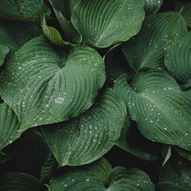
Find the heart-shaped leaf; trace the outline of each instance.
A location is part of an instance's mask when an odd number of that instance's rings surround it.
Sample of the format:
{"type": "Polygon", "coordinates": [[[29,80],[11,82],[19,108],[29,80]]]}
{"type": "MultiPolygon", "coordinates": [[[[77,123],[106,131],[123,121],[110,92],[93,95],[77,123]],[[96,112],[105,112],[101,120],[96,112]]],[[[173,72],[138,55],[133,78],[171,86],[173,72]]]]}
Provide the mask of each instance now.
{"type": "Polygon", "coordinates": [[[2,103],[1,105],[0,103],[0,150],[6,146],[10,144],[19,137],[20,133],[18,132],[20,125],[20,124],[17,117],[13,111],[6,103],[2,103]]]}
{"type": "Polygon", "coordinates": [[[191,151],[191,141],[189,138],[191,135],[191,103],[190,101],[173,78],[166,73],[161,70],[156,70],[152,69],[141,72],[132,82],[131,86],[127,83],[125,75],[120,76],[116,82],[115,87],[116,92],[120,95],[125,99],[132,119],[136,121],[138,125],[139,131],[147,138],[153,141],[169,144],[176,145],[191,151]]]}
{"type": "Polygon", "coordinates": [[[124,123],[126,116],[126,106],[123,100],[118,96],[109,88],[100,99],[100,101],[95,103],[95,105],[83,114],[77,118],[64,123],[53,125],[55,126],[50,125],[49,127],[45,126],[43,129],[44,136],[49,146],[58,162],[60,166],[69,165],[80,165],[89,163],[99,158],[104,155],[107,151],[111,149],[120,136],[124,123]]]}
{"type": "Polygon", "coordinates": [[[142,171],[138,169],[131,169],[127,170],[126,168],[122,167],[116,167],[112,169],[111,165],[107,161],[103,159],[88,166],[82,167],[77,169],[71,170],[66,171],[65,173],[53,178],[50,184],[50,191],[154,191],[154,186],[147,174],[142,171]]]}
{"type": "Polygon", "coordinates": [[[165,56],[165,66],[166,66],[168,70],[175,78],[184,82],[189,82],[187,81],[191,80],[191,32],[189,32],[185,37],[181,39],[173,46],[168,50],[165,56]]]}
{"type": "Polygon", "coordinates": [[[5,100],[15,112],[21,122],[21,131],[34,126],[60,122],[76,116],[88,109],[93,103],[95,97],[96,97],[98,89],[101,88],[105,80],[105,77],[103,60],[99,54],[92,48],[85,46],[76,47],[70,50],[69,53],[61,52],[57,52],[42,36],[31,40],[21,47],[10,59],[6,65],[5,69],[0,76],[0,91],[3,100],[5,100]]]}
{"type": "Polygon", "coordinates": [[[11,172],[9,173],[5,173],[7,174],[0,175],[0,190],[3,191],[35,191],[33,190],[40,191],[47,191],[46,185],[45,187],[39,180],[34,177],[24,173],[11,172]]]}
{"type": "Polygon", "coordinates": [[[167,12],[149,16],[148,16],[144,22],[141,31],[133,39],[126,43],[125,47],[123,51],[129,63],[133,69],[138,70],[145,67],[154,68],[163,65],[163,59],[165,50],[169,48],[171,45],[175,44],[177,40],[182,37],[187,33],[187,28],[183,18],[181,14],[176,12],[167,12]]]}
{"type": "Polygon", "coordinates": [[[47,9],[45,5],[43,0],[5,0],[1,0],[0,3],[0,17],[2,17],[6,19],[17,20],[24,20],[34,21],[37,16],[41,14],[47,9]]]}
{"type": "Polygon", "coordinates": [[[80,0],[74,8],[72,16],[72,22],[75,27],[80,33],[85,43],[92,44],[97,47],[101,48],[108,47],[114,44],[127,40],[136,34],[140,30],[142,22],[144,19],[144,4],[142,0],[104,0],[100,1],[94,0],[88,1],[90,0],[80,0]]]}

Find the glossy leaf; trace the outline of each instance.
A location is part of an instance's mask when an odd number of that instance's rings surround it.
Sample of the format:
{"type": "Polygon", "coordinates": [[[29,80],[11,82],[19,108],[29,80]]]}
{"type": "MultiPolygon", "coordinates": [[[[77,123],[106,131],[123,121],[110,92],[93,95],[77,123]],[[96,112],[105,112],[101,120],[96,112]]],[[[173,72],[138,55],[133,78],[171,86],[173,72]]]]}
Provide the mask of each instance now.
{"type": "Polygon", "coordinates": [[[70,121],[63,123],[53,125],[55,126],[44,127],[43,130],[44,135],[47,142],[56,159],[60,166],[69,165],[75,166],[89,163],[103,156],[107,151],[111,149],[120,136],[124,123],[126,116],[126,108],[125,104],[122,99],[118,96],[109,88],[100,99],[100,101],[96,102],[94,106],[77,118],[70,121]]]}
{"type": "Polygon", "coordinates": [[[29,175],[24,173],[15,172],[11,172],[9,173],[5,173],[7,174],[0,175],[0,190],[3,191],[32,191],[36,190],[41,191],[47,191],[47,188],[37,179],[29,175]]]}
{"type": "Polygon", "coordinates": [[[92,44],[97,47],[102,48],[108,47],[114,44],[127,40],[139,32],[142,22],[144,19],[144,5],[142,0],[105,0],[101,1],[93,0],[92,1],[86,0],[80,0],[74,8],[72,16],[72,22],[75,27],[80,33],[85,43],[92,44]]]}
{"type": "Polygon", "coordinates": [[[112,169],[109,163],[103,159],[99,161],[88,166],[83,167],[66,172],[59,176],[53,178],[50,184],[50,191],[85,191],[83,190],[90,191],[105,191],[109,190],[114,191],[154,191],[154,186],[147,174],[140,170],[136,169],[130,169],[128,170],[123,167],[116,167],[112,169]]]}
{"type": "Polygon", "coordinates": [[[34,126],[60,122],[76,116],[88,109],[93,103],[95,97],[96,97],[98,89],[101,88],[105,80],[104,67],[103,61],[100,55],[92,48],[85,46],[76,47],[70,50],[69,53],[58,53],[42,36],[31,40],[21,47],[10,59],[6,65],[5,69],[0,76],[0,90],[2,97],[13,109],[15,111],[21,122],[21,131],[34,126]]]}
{"type": "Polygon", "coordinates": [[[1,103],[3,104],[0,104],[0,150],[6,146],[10,144],[17,139],[20,135],[20,133],[18,132],[20,125],[20,124],[16,115],[12,109],[5,103],[1,103]]]}
{"type": "Polygon", "coordinates": [[[137,122],[139,130],[144,136],[150,140],[167,144],[176,145],[191,151],[191,141],[189,138],[191,134],[191,130],[190,126],[191,122],[191,108],[190,101],[173,78],[166,73],[161,70],[147,70],[142,72],[132,81],[131,86],[127,83],[125,76],[120,76],[116,82],[115,87],[116,92],[124,98],[128,107],[130,114],[131,118],[137,122]]]}
{"type": "Polygon", "coordinates": [[[185,37],[181,39],[173,46],[168,50],[165,56],[165,66],[166,66],[168,70],[175,78],[184,82],[189,82],[187,81],[191,80],[191,32],[189,32],[185,37]]]}
{"type": "Polygon", "coordinates": [[[173,44],[187,33],[187,28],[183,18],[180,13],[172,12],[164,12],[166,13],[161,13],[154,15],[148,16],[144,22],[141,31],[133,39],[126,43],[125,47],[124,47],[123,51],[129,63],[134,70],[139,70],[146,67],[151,68],[161,67],[163,64],[164,52],[173,44]]]}

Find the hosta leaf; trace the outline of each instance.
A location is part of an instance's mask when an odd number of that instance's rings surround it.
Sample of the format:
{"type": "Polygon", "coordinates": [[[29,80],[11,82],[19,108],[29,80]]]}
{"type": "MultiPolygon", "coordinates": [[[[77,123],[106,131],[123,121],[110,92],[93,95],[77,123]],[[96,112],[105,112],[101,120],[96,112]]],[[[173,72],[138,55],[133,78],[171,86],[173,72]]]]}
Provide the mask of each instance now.
{"type": "Polygon", "coordinates": [[[126,57],[133,69],[138,70],[142,68],[147,67],[154,68],[162,65],[163,63],[164,51],[170,47],[171,45],[175,44],[176,41],[187,33],[187,28],[185,24],[184,20],[181,14],[176,12],[168,12],[164,13],[160,13],[155,15],[148,16],[144,22],[140,33],[127,43],[124,48],[123,51],[126,57]]]}
{"type": "Polygon", "coordinates": [[[70,20],[71,14],[71,10],[69,9],[73,9],[75,0],[66,0],[62,1],[58,0],[49,0],[57,19],[59,24],[62,29],[63,34],[65,41],[68,41],[74,43],[81,43],[82,39],[81,36],[77,30],[75,29],[70,20]]]}
{"type": "Polygon", "coordinates": [[[121,134],[121,136],[117,142],[116,143],[117,146],[126,151],[139,158],[140,159],[151,161],[154,161],[158,159],[161,151],[160,145],[154,143],[144,138],[137,129],[138,129],[137,126],[132,126],[126,122],[127,124],[125,125],[121,134]]]}
{"type": "Polygon", "coordinates": [[[86,164],[94,161],[104,155],[107,151],[111,149],[115,142],[120,136],[121,131],[123,127],[126,116],[126,108],[125,104],[122,99],[118,96],[110,89],[105,92],[105,93],[95,105],[83,114],[77,118],[70,121],[43,128],[43,132],[46,140],[49,146],[58,162],[60,166],[69,165],[77,165],[86,164]]]}
{"type": "Polygon", "coordinates": [[[63,16],[68,20],[72,19],[71,18],[71,14],[72,16],[73,9],[78,0],[62,0],[64,1],[56,0],[49,0],[55,9],[61,12],[62,12],[63,16]]]}
{"type": "Polygon", "coordinates": [[[175,0],[173,1],[175,4],[175,10],[180,11],[183,16],[188,27],[191,28],[191,2],[188,0],[175,0]]]}
{"type": "Polygon", "coordinates": [[[42,25],[42,29],[43,33],[50,41],[51,42],[57,46],[62,46],[66,44],[63,40],[61,35],[57,29],[51,26],[48,26],[46,20],[44,16],[43,18],[42,25]]]}
{"type": "Polygon", "coordinates": [[[11,173],[5,173],[7,174],[0,175],[0,190],[3,191],[32,191],[36,190],[41,191],[46,191],[47,189],[42,183],[35,178],[27,174],[14,172],[9,172],[11,173]]]}
{"type": "Polygon", "coordinates": [[[43,182],[47,182],[45,183],[49,182],[50,179],[54,171],[57,167],[57,163],[52,153],[49,153],[49,154],[46,160],[42,166],[41,169],[40,176],[40,180],[43,182]]]}
{"type": "Polygon", "coordinates": [[[40,33],[40,29],[37,25],[18,22],[14,22],[14,23],[2,20],[0,20],[0,45],[8,47],[10,50],[14,51],[18,49],[19,47],[32,38],[39,35],[40,33]]]}
{"type": "Polygon", "coordinates": [[[72,22],[75,27],[81,34],[85,43],[90,43],[97,47],[101,48],[108,47],[119,42],[127,40],[134,35],[140,30],[142,22],[144,19],[144,5],[142,0],[105,0],[101,1],[93,0],[92,1],[86,0],[80,0],[74,8],[72,16],[72,22]]]}
{"type": "Polygon", "coordinates": [[[9,157],[4,153],[0,152],[0,165],[3,164],[9,160],[9,157]]]}
{"type": "Polygon", "coordinates": [[[6,57],[9,52],[9,48],[6,46],[0,44],[0,66],[3,65],[4,61],[6,57]]]}
{"type": "Polygon", "coordinates": [[[179,155],[187,160],[191,161],[191,152],[188,151],[177,147],[175,147],[175,149],[179,155]]]}
{"type": "Polygon", "coordinates": [[[128,170],[123,167],[116,167],[112,169],[109,163],[103,159],[99,161],[88,166],[83,167],[68,171],[63,174],[53,178],[50,184],[50,191],[154,191],[154,186],[150,180],[147,174],[140,170],[136,169],[130,169],[128,170]]]}
{"type": "Polygon", "coordinates": [[[174,183],[174,184],[183,188],[188,191],[191,189],[191,169],[190,165],[176,166],[172,165],[171,163],[167,163],[162,169],[159,177],[159,181],[162,182],[169,182],[174,183]]]}
{"type": "Polygon", "coordinates": [[[165,56],[165,66],[166,66],[168,70],[175,78],[184,82],[189,82],[187,81],[191,80],[191,32],[189,32],[185,37],[181,39],[173,46],[168,50],[165,56]]]}
{"type": "Polygon", "coordinates": [[[10,59],[6,65],[5,69],[1,74],[0,78],[1,82],[0,86],[0,90],[2,97],[15,111],[21,122],[21,131],[31,127],[46,124],[64,121],[71,117],[75,117],[86,110],[91,106],[99,88],[101,88],[105,80],[104,67],[103,61],[99,54],[92,48],[85,46],[76,47],[70,50],[69,53],[63,53],[56,52],[54,48],[42,37],[38,37],[31,40],[21,47],[10,59]]]}
{"type": "Polygon", "coordinates": [[[174,184],[176,183],[168,182],[159,182],[161,183],[157,184],[156,189],[157,187],[157,191],[190,191],[181,186],[174,184]]]}
{"type": "Polygon", "coordinates": [[[182,91],[174,79],[166,73],[161,70],[153,69],[149,70],[143,71],[132,81],[131,86],[127,83],[125,76],[120,76],[116,82],[115,87],[116,92],[120,95],[125,99],[132,119],[136,121],[138,125],[139,131],[147,138],[153,141],[169,144],[176,145],[191,151],[191,141],[189,138],[191,135],[191,130],[190,126],[191,122],[191,108],[190,101],[187,97],[182,91]]]}
{"type": "Polygon", "coordinates": [[[2,103],[1,105],[0,103],[0,150],[6,146],[10,144],[19,137],[20,133],[18,132],[20,125],[20,124],[17,117],[13,111],[6,103],[2,103]]]}
{"type": "Polygon", "coordinates": [[[147,14],[149,14],[156,13],[162,5],[164,1],[165,0],[144,0],[145,2],[145,10],[147,14]]]}
{"type": "Polygon", "coordinates": [[[44,2],[43,0],[6,0],[1,0],[0,3],[0,17],[2,17],[6,19],[17,20],[28,20],[32,21],[35,20],[36,17],[41,14],[45,11],[45,7],[44,2]]]}

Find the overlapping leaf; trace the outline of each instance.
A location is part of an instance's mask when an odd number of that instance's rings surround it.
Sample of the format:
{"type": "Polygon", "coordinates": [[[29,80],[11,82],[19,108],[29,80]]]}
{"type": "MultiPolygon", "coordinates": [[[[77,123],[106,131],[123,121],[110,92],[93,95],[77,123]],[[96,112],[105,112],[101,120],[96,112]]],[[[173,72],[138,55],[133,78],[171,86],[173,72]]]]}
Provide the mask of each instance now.
{"type": "Polygon", "coordinates": [[[144,0],[145,2],[145,10],[147,14],[149,14],[156,13],[162,5],[164,1],[165,0],[144,0]]]}
{"type": "Polygon", "coordinates": [[[15,51],[16,50],[22,45],[26,42],[34,37],[39,35],[40,34],[40,30],[38,26],[34,24],[30,24],[18,22],[14,22],[14,23],[8,21],[2,20],[0,20],[0,45],[8,47],[11,51],[15,51]]]}
{"type": "Polygon", "coordinates": [[[105,93],[95,105],[89,110],[77,118],[67,122],[43,128],[43,132],[46,140],[49,146],[58,162],[60,166],[69,165],[80,165],[89,163],[99,158],[105,154],[113,146],[120,136],[124,123],[126,116],[126,108],[125,104],[122,99],[118,96],[110,89],[105,92],[105,93]]]}
{"type": "Polygon", "coordinates": [[[43,0],[10,0],[1,0],[0,3],[0,17],[2,17],[6,19],[17,20],[25,20],[34,21],[36,17],[46,10],[46,7],[43,0]]]}
{"type": "Polygon", "coordinates": [[[142,136],[138,130],[137,126],[130,126],[132,125],[128,122],[126,122],[126,123],[121,134],[121,136],[117,142],[116,143],[117,146],[124,150],[141,159],[150,161],[154,161],[158,159],[161,151],[160,145],[154,143],[148,140],[144,137],[142,136]]]}
{"type": "Polygon", "coordinates": [[[92,1],[86,0],[80,0],[74,8],[72,16],[72,22],[75,27],[81,34],[84,42],[92,44],[97,47],[101,48],[108,47],[119,42],[127,40],[136,34],[140,30],[142,22],[144,19],[144,5],[142,0],[105,0],[101,1],[93,0],[92,1]]]}
{"type": "Polygon", "coordinates": [[[182,191],[189,191],[191,188],[191,168],[189,165],[179,166],[175,166],[170,163],[167,163],[162,169],[159,178],[159,183],[157,186],[159,189],[159,191],[175,191],[173,190],[182,191]]]}
{"type": "Polygon", "coordinates": [[[18,132],[20,125],[20,124],[16,115],[12,109],[5,103],[1,103],[3,104],[0,104],[0,150],[6,146],[10,144],[19,137],[20,133],[18,132]]]}
{"type": "Polygon", "coordinates": [[[173,46],[168,50],[165,56],[165,66],[166,66],[168,70],[175,78],[184,82],[189,82],[187,81],[191,80],[191,32],[189,32],[185,37],[181,39],[173,46]]]}
{"type": "Polygon", "coordinates": [[[11,173],[7,173],[0,176],[0,190],[3,191],[32,191],[36,190],[41,191],[47,191],[47,188],[37,179],[27,174],[23,173],[20,173],[15,172],[11,173]]]}
{"type": "Polygon", "coordinates": [[[139,34],[134,38],[128,42],[127,42],[123,51],[132,68],[136,70],[139,70],[146,67],[153,68],[163,65],[164,51],[170,47],[171,45],[175,44],[177,40],[182,37],[187,33],[187,28],[183,18],[181,14],[176,12],[164,12],[166,13],[161,13],[154,15],[148,16],[144,22],[141,30],[139,34]]]}
{"type": "Polygon", "coordinates": [[[21,47],[10,59],[6,65],[5,70],[1,73],[0,78],[1,82],[0,86],[0,90],[2,97],[10,106],[15,111],[21,122],[21,131],[31,127],[35,126],[64,121],[71,117],[75,117],[89,108],[92,104],[99,88],[101,88],[105,80],[104,67],[103,61],[99,54],[92,48],[85,46],[81,46],[71,49],[69,53],[57,52],[42,36],[31,40],[21,47]]]}
{"type": "Polygon", "coordinates": [[[131,86],[127,83],[125,76],[120,76],[116,82],[115,87],[116,92],[120,95],[125,99],[132,119],[136,121],[138,125],[139,131],[147,138],[153,141],[161,142],[162,143],[176,145],[191,151],[191,141],[189,138],[191,135],[191,130],[190,126],[191,122],[191,108],[190,101],[186,95],[182,91],[174,79],[166,73],[161,70],[154,70],[150,69],[142,72],[132,81],[131,86]]]}
{"type": "Polygon", "coordinates": [[[154,186],[147,174],[142,171],[138,169],[130,169],[128,170],[123,167],[116,167],[112,169],[110,165],[106,160],[103,159],[99,161],[88,166],[83,167],[78,169],[71,170],[63,174],[53,178],[50,185],[50,191],[72,191],[76,190],[81,191],[105,191],[109,190],[114,191],[154,191],[154,186]]]}
{"type": "Polygon", "coordinates": [[[3,64],[6,57],[9,52],[9,48],[6,46],[0,44],[0,66],[3,64]]]}

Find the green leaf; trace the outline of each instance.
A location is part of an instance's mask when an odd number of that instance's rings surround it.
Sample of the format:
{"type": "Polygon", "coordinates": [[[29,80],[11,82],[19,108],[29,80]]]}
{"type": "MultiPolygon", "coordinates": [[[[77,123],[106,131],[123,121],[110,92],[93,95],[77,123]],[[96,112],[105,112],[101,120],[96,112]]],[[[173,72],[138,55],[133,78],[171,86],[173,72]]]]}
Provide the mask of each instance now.
{"type": "Polygon", "coordinates": [[[15,51],[22,45],[29,40],[36,36],[40,35],[40,29],[37,25],[33,24],[30,23],[30,24],[18,22],[11,22],[3,20],[0,20],[0,45],[8,47],[11,51],[15,51]]]}
{"type": "Polygon", "coordinates": [[[174,184],[183,188],[188,191],[191,189],[191,167],[190,165],[178,166],[172,165],[171,163],[167,163],[162,169],[160,173],[159,180],[161,182],[169,182],[174,183],[174,184]]]}
{"type": "Polygon", "coordinates": [[[175,5],[175,10],[180,11],[185,20],[186,23],[189,28],[191,28],[191,2],[186,0],[181,1],[179,0],[175,0],[173,1],[175,5]]]}
{"type": "Polygon", "coordinates": [[[20,125],[20,124],[17,117],[14,112],[6,103],[2,103],[1,105],[0,103],[0,150],[4,148],[6,146],[10,144],[17,139],[20,135],[20,133],[18,132],[20,125]]]}
{"type": "Polygon", "coordinates": [[[6,46],[0,44],[0,66],[3,65],[4,61],[6,57],[9,52],[9,48],[6,46]]]}
{"type": "Polygon", "coordinates": [[[139,70],[146,67],[153,68],[159,67],[163,64],[164,52],[173,44],[187,33],[187,28],[185,24],[184,20],[180,13],[174,12],[164,12],[166,13],[161,13],[154,15],[148,16],[144,22],[141,31],[131,40],[127,42],[123,50],[124,53],[129,63],[134,70],[139,70]]]}
{"type": "Polygon", "coordinates": [[[5,173],[7,174],[0,175],[0,190],[3,191],[35,191],[33,190],[40,191],[47,191],[47,188],[39,181],[35,178],[29,175],[24,173],[15,172],[11,172],[9,173],[5,173]]]}
{"type": "Polygon", "coordinates": [[[126,108],[125,104],[122,99],[118,96],[109,88],[100,99],[100,101],[96,102],[94,106],[84,113],[77,118],[64,123],[57,124],[43,127],[44,136],[59,165],[59,166],[70,165],[75,166],[89,163],[103,156],[107,151],[111,149],[120,136],[124,123],[126,116],[126,108]]]}
{"type": "Polygon", "coordinates": [[[31,127],[63,121],[76,116],[85,111],[92,105],[98,90],[103,86],[105,79],[103,59],[101,57],[94,49],[86,46],[81,46],[73,48],[67,53],[63,52],[57,52],[42,36],[31,40],[21,47],[10,59],[6,65],[5,69],[0,76],[0,91],[3,100],[7,102],[10,106],[15,111],[21,122],[21,132],[31,127]]]}
{"type": "Polygon", "coordinates": [[[165,0],[144,0],[145,2],[145,12],[148,14],[156,13],[158,11],[162,5],[164,1],[165,0]]]}
{"type": "Polygon", "coordinates": [[[72,169],[67,171],[63,174],[53,178],[50,184],[50,191],[129,191],[154,191],[154,186],[147,174],[140,170],[136,169],[130,169],[128,170],[123,167],[116,167],[112,169],[109,163],[103,159],[88,166],[83,167],[72,170],[72,169]]]}
{"type": "Polygon", "coordinates": [[[49,26],[47,25],[45,17],[43,17],[42,25],[42,29],[43,33],[46,37],[46,38],[50,40],[50,42],[51,42],[57,46],[63,46],[68,43],[64,42],[60,33],[57,29],[51,26],[49,26]]]}
{"type": "Polygon", "coordinates": [[[46,160],[42,166],[41,169],[40,175],[40,179],[43,183],[44,182],[48,183],[50,179],[51,178],[54,171],[57,167],[57,163],[52,153],[49,153],[49,154],[46,160]]]}
{"type": "Polygon", "coordinates": [[[62,12],[62,13],[65,19],[66,18],[68,20],[72,19],[71,18],[71,14],[72,16],[73,9],[75,6],[75,4],[80,0],[62,0],[64,1],[56,0],[49,0],[53,7],[57,10],[61,12],[62,12]]]}
{"type": "Polygon", "coordinates": [[[9,157],[4,153],[0,152],[0,165],[6,163],[9,159],[9,157]]]}
{"type": "Polygon", "coordinates": [[[187,81],[191,80],[191,32],[189,32],[186,36],[181,39],[166,52],[165,59],[165,65],[168,70],[175,78],[184,82],[189,82],[187,81]]]}
{"type": "Polygon", "coordinates": [[[184,93],[174,79],[162,70],[153,69],[149,70],[143,71],[132,80],[131,86],[127,83],[125,75],[120,76],[117,80],[114,88],[116,92],[124,98],[128,107],[130,114],[131,118],[137,122],[139,131],[147,138],[150,140],[162,143],[176,145],[191,151],[191,141],[189,138],[191,135],[191,130],[190,126],[191,122],[191,104],[190,100],[184,93]]]}
{"type": "Polygon", "coordinates": [[[178,154],[185,159],[191,161],[191,152],[188,151],[177,147],[174,147],[178,154]]]}
{"type": "Polygon", "coordinates": [[[176,183],[168,182],[159,182],[161,183],[157,184],[156,189],[157,187],[157,191],[190,191],[181,186],[174,184],[176,183]]]}
{"type": "Polygon", "coordinates": [[[161,152],[161,146],[148,140],[143,137],[138,130],[137,126],[133,126],[126,120],[127,121],[125,125],[121,134],[121,136],[119,139],[116,143],[117,146],[126,151],[130,153],[136,157],[143,160],[154,161],[158,159],[161,152]]]}
{"type": "Polygon", "coordinates": [[[104,0],[100,1],[94,0],[91,1],[87,0],[80,0],[74,8],[72,16],[72,22],[76,29],[79,31],[83,38],[84,43],[92,44],[97,47],[102,48],[108,47],[114,44],[127,40],[136,34],[140,30],[142,22],[144,19],[144,5],[142,0],[104,0]]]}
{"type": "Polygon", "coordinates": [[[42,14],[42,12],[45,12],[46,7],[43,0],[5,0],[1,0],[0,3],[0,17],[7,19],[13,20],[30,21],[34,21],[38,16],[42,14]]]}
{"type": "Polygon", "coordinates": [[[74,43],[80,44],[82,42],[82,38],[78,31],[75,29],[71,22],[64,18],[61,12],[60,12],[55,9],[54,10],[55,14],[62,30],[63,34],[63,35],[67,41],[74,43]]]}

